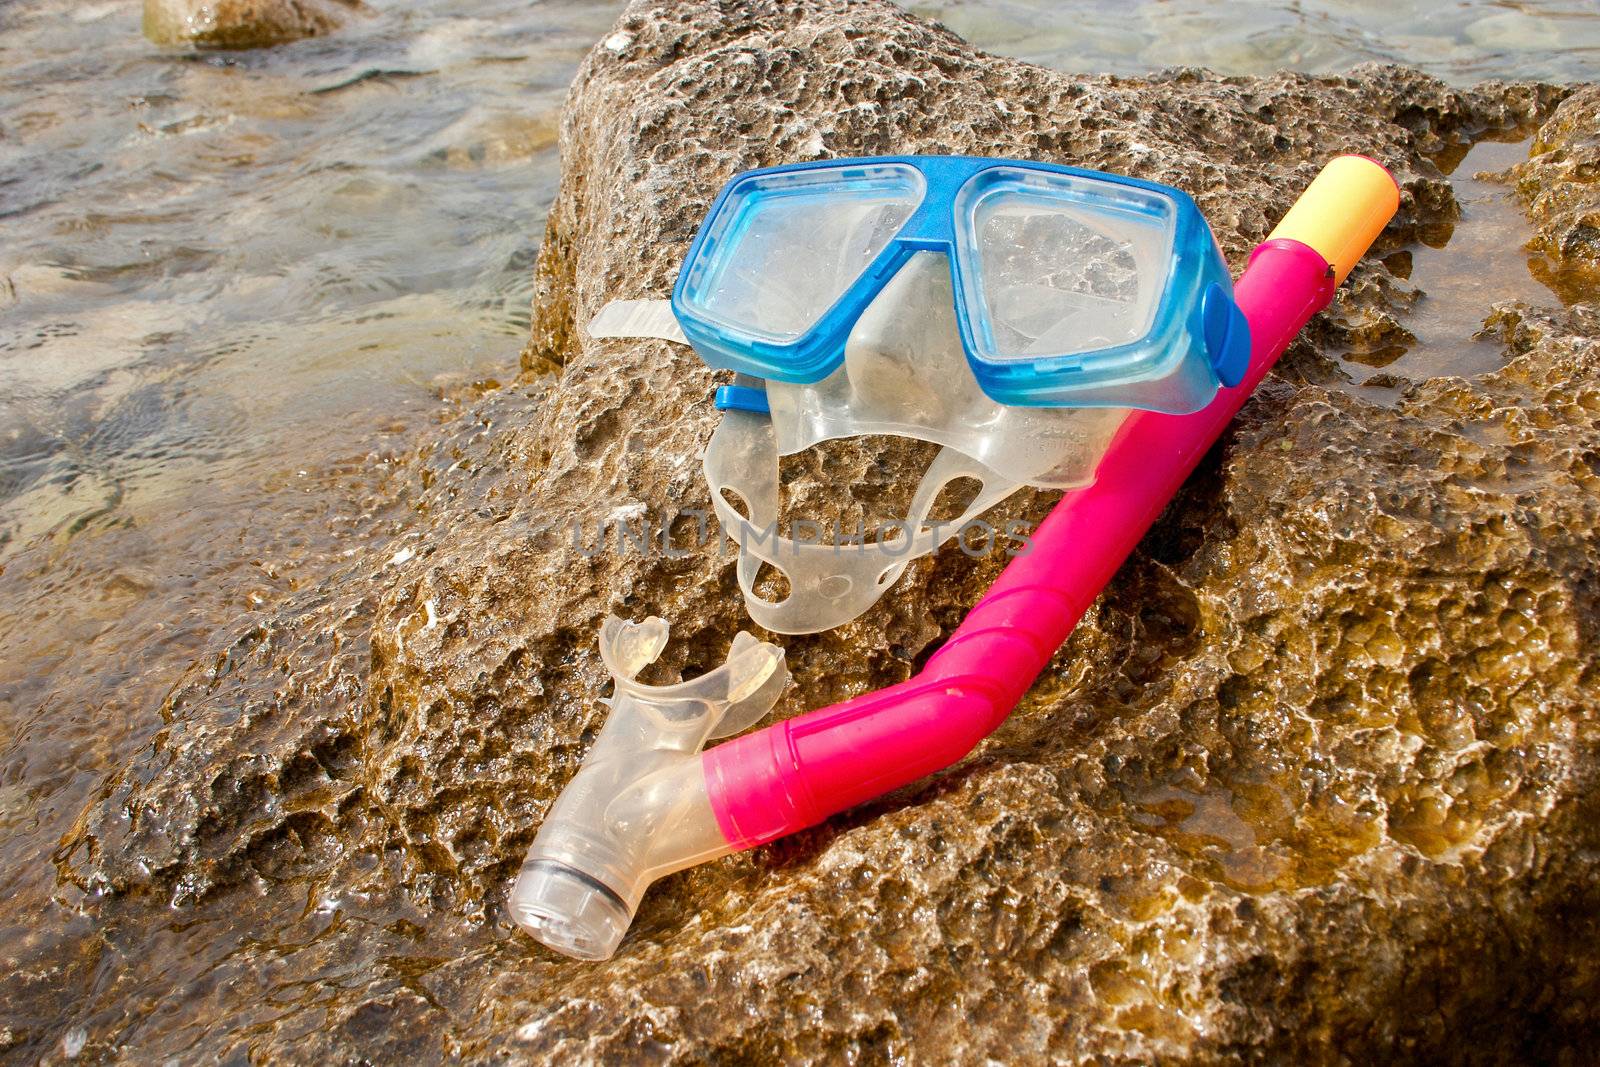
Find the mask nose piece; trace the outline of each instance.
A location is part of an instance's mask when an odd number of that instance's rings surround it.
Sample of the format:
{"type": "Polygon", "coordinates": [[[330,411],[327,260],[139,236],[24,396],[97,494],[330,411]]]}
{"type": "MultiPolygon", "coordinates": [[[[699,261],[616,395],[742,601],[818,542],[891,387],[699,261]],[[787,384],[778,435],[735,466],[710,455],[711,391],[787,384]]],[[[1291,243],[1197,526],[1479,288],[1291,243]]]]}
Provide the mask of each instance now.
{"type": "Polygon", "coordinates": [[[957,324],[948,258],[944,253],[925,251],[914,253],[876,296],[857,321],[846,342],[844,356],[845,375],[855,400],[873,410],[895,413],[907,422],[937,425],[949,421],[979,399],[979,389],[966,360],[957,324]]]}

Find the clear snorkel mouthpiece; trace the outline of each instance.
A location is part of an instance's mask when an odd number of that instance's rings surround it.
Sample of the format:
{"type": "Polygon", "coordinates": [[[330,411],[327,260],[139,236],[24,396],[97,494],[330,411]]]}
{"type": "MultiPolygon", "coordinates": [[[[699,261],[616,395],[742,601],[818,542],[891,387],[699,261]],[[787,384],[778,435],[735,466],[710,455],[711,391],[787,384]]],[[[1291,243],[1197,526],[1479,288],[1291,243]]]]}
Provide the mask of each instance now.
{"type": "Polygon", "coordinates": [[[507,901],[512,919],[537,940],[568,956],[588,960],[609,959],[620,942],[648,885],[663,875],[732,852],[711,808],[700,763],[706,741],[739,732],[767,714],[789,680],[782,649],[742,631],[735,637],[724,664],[702,676],[673,685],[653,686],[637,682],[636,675],[659,655],[668,639],[668,624],[655,616],[637,624],[610,617],[601,629],[600,653],[615,682],[610,714],[583,765],[551,807],[525,859],[507,901]]]}

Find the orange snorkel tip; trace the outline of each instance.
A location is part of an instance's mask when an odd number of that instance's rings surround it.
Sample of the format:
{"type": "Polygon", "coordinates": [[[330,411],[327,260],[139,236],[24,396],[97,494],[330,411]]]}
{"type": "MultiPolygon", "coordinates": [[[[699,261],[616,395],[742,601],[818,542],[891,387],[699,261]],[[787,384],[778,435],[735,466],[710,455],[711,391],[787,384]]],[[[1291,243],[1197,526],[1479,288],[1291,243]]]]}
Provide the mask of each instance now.
{"type": "Polygon", "coordinates": [[[1315,250],[1333,267],[1336,285],[1342,282],[1396,212],[1400,197],[1398,185],[1387,169],[1368,157],[1350,154],[1334,158],[1321,171],[1269,236],[1269,240],[1290,238],[1315,250]]]}

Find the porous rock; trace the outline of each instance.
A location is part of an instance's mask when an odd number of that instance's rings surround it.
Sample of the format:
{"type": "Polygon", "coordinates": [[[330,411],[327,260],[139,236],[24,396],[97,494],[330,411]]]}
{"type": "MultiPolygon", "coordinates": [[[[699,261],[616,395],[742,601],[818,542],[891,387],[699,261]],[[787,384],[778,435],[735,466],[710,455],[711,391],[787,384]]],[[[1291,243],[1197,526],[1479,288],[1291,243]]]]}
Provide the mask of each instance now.
{"type": "Polygon", "coordinates": [[[1571,300],[1593,300],[1600,289],[1600,87],[1587,86],[1564,101],[1539,132],[1532,149],[1532,159],[1514,169],[1518,189],[1537,227],[1532,249],[1543,255],[1536,263],[1545,282],[1571,300]]]}
{"type": "MultiPolygon", "coordinates": [[[[415,517],[265,620],[229,636],[171,692],[162,734],[115,778],[63,843],[57,865],[86,917],[64,958],[13,951],[9,985],[20,1050],[56,1040],[46,1006],[68,1002],[87,1056],[335,1062],[505,1058],[519,1062],[1356,1062],[1400,1058],[1578,1062],[1594,1044],[1600,976],[1600,773],[1595,644],[1600,624],[1600,312],[1592,305],[1482,309],[1505,364],[1483,377],[1424,380],[1383,406],[1350,389],[1330,352],[1376,315],[1404,316],[1386,267],[1370,258],[1249,406],[1002,729],[954,769],[791,839],[671,877],[652,889],[616,958],[586,965],[549,954],[506,921],[503,896],[536,827],[604,719],[596,633],[607,612],[672,619],[665,678],[714,666],[743,622],[731,561],[714,543],[679,554],[578,550],[569,531],[648,516],[691,548],[716,375],[671,344],[590,340],[578,327],[610,298],[664,295],[710,196],[736,170],[788,160],[901,152],[967,152],[1055,160],[1170,182],[1194,193],[1236,267],[1331,152],[1357,150],[1389,163],[1403,186],[1402,210],[1377,251],[1394,250],[1455,209],[1433,157],[1465,139],[1549,120],[1563,90],[1496,83],[1458,91],[1404,68],[1368,67],[1344,77],[1223,78],[1187,69],[1147,79],[1068,76],[985,54],[883,2],[720,3],[634,4],[583,65],[562,122],[564,179],[538,266],[536,317],[521,380],[438,429],[395,474],[415,517]]],[[[1004,563],[948,551],[918,564],[870,614],[838,631],[785,641],[795,679],[779,716],[907,678],[1004,563]]],[[[870,441],[795,465],[802,500],[851,484],[867,512],[913,481],[924,452],[870,441]]],[[[1040,516],[1050,494],[1025,493],[1000,518],[1040,516]]]]}

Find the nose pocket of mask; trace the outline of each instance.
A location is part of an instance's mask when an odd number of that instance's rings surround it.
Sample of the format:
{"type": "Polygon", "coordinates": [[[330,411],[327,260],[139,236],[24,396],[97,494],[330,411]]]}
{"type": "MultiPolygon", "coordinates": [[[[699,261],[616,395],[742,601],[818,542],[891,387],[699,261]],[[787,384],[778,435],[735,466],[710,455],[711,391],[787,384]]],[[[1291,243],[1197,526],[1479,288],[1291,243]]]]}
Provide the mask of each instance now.
{"type": "Polygon", "coordinates": [[[973,374],[959,334],[950,261],[944,252],[920,251],[908,257],[855,322],[846,341],[842,366],[816,383],[767,382],[766,391],[779,455],[793,455],[826,440],[881,434],[923,439],[967,454],[992,473],[1012,482],[1066,488],[1092,481],[1094,466],[1127,411],[1115,408],[1016,407],[999,404],[983,392],[973,374]]]}

